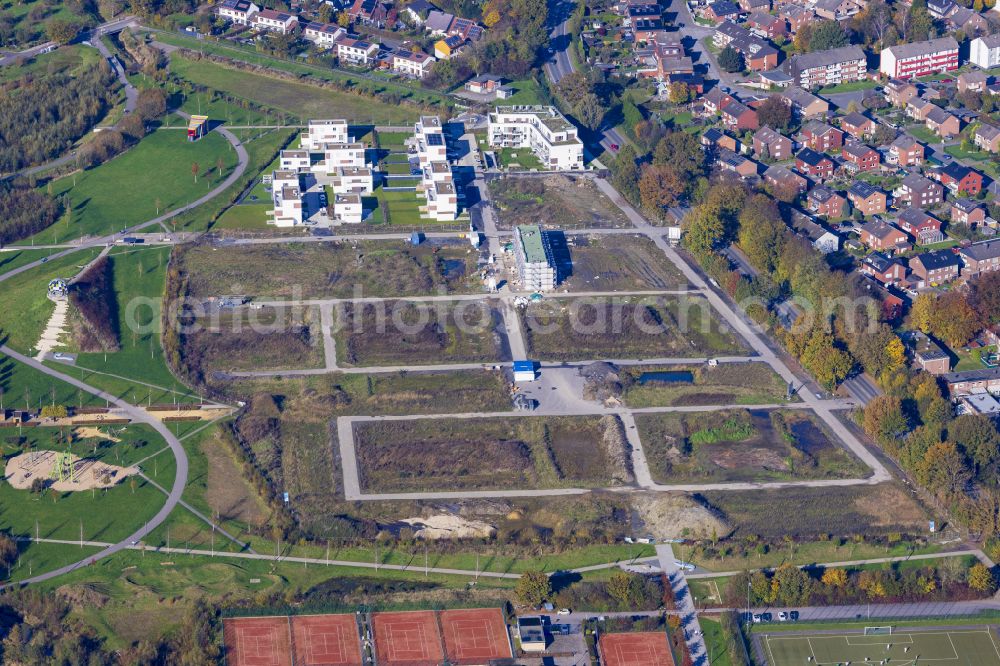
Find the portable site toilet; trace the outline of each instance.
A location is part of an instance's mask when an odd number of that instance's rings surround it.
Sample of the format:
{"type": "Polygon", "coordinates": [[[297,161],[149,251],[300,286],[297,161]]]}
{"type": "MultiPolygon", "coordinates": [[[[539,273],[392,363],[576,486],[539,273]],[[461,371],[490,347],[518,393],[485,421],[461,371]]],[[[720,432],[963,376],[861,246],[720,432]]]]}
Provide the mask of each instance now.
{"type": "Polygon", "coordinates": [[[513,361],[513,373],[515,382],[526,382],[535,381],[537,378],[536,366],[534,362],[529,360],[513,361]]]}

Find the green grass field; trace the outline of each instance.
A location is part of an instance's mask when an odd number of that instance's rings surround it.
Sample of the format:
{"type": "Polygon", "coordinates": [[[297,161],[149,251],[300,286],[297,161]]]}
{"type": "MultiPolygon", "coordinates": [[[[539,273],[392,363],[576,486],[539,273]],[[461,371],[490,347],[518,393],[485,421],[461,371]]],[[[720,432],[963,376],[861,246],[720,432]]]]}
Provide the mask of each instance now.
{"type": "Polygon", "coordinates": [[[161,129],[145,137],[140,143],[123,154],[95,168],[73,176],[68,176],[53,183],[53,195],[67,194],[73,210],[55,224],[34,236],[34,243],[57,243],[87,235],[102,235],[157,217],[157,201],[160,214],[190,202],[204,195],[228,176],[237,163],[236,153],[221,134],[211,133],[197,142],[188,142],[181,130],[161,129]],[[201,168],[196,183],[192,171],[194,162],[201,168]],[[216,162],[221,158],[223,165],[221,176],[217,171],[216,162]]]}
{"type": "Polygon", "coordinates": [[[192,82],[210,87],[236,97],[245,98],[286,112],[300,119],[327,117],[347,118],[350,122],[365,123],[404,123],[413,121],[420,113],[416,108],[387,104],[377,100],[227,68],[208,61],[195,61],[176,56],[171,59],[171,72],[192,82]]]}
{"type": "Polygon", "coordinates": [[[770,666],[798,666],[804,664],[814,664],[818,666],[830,666],[849,663],[855,664],[882,663],[898,666],[933,664],[937,666],[1000,666],[1000,651],[990,629],[985,627],[980,629],[909,631],[894,632],[890,635],[863,635],[863,630],[850,633],[822,632],[807,634],[765,634],[762,638],[770,666]]]}

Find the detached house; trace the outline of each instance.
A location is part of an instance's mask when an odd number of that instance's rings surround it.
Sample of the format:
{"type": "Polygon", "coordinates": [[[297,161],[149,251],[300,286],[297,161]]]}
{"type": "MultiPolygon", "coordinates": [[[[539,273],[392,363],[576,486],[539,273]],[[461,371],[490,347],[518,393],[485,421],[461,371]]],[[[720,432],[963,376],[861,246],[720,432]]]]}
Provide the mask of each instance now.
{"type": "Polygon", "coordinates": [[[889,257],[877,251],[869,254],[862,261],[861,272],[873,278],[883,285],[897,285],[906,278],[906,266],[898,259],[889,257]]]}
{"type": "Polygon", "coordinates": [[[880,161],[880,153],[875,149],[863,144],[854,143],[846,145],[842,148],[842,156],[847,166],[854,170],[863,172],[878,169],[880,161]]]}
{"type": "Polygon", "coordinates": [[[718,87],[714,87],[701,98],[705,115],[714,115],[719,113],[723,107],[735,101],[733,97],[723,91],[718,87]]]}
{"type": "Polygon", "coordinates": [[[948,249],[919,254],[909,260],[909,267],[912,274],[920,279],[922,283],[918,287],[933,286],[946,283],[958,277],[960,269],[960,260],[957,254],[948,249]]]}
{"type": "Polygon", "coordinates": [[[847,192],[849,200],[852,206],[866,216],[885,213],[887,205],[887,195],[879,189],[872,185],[863,181],[854,181],[847,192]]]}
{"type": "Polygon", "coordinates": [[[925,121],[926,127],[944,139],[950,139],[959,133],[961,129],[961,122],[956,116],[933,104],[926,114],[925,121]]]}
{"type": "Polygon", "coordinates": [[[781,161],[792,157],[793,145],[791,140],[774,130],[768,127],[763,127],[756,132],[753,137],[753,149],[758,158],[768,158],[773,160],[781,161]]]}
{"type": "Polygon", "coordinates": [[[772,165],[765,171],[763,176],[766,183],[773,187],[792,190],[794,187],[800,194],[806,190],[808,186],[808,182],[806,179],[783,166],[777,165],[772,165]]]}
{"type": "Polygon", "coordinates": [[[860,229],[860,238],[863,243],[870,248],[881,251],[899,252],[909,248],[908,237],[903,231],[881,220],[876,220],[863,225],[860,229]]]}
{"type": "Polygon", "coordinates": [[[801,132],[801,142],[808,147],[820,152],[841,147],[843,144],[843,132],[825,123],[817,121],[811,121],[802,126],[801,132]]]}
{"type": "Polygon", "coordinates": [[[841,129],[858,139],[862,139],[873,134],[876,128],[876,123],[871,119],[858,112],[853,112],[848,114],[840,119],[840,125],[841,129]]]}
{"type": "Polygon", "coordinates": [[[285,12],[280,12],[269,9],[264,9],[259,12],[254,14],[250,20],[250,25],[256,29],[262,31],[276,32],[280,34],[288,34],[294,31],[298,24],[297,17],[285,12]]]}
{"type": "Polygon", "coordinates": [[[842,21],[850,18],[861,12],[862,8],[862,3],[867,4],[864,0],[857,2],[853,0],[819,0],[815,3],[814,10],[818,16],[830,20],[842,21]]]}
{"type": "Polygon", "coordinates": [[[226,0],[218,6],[217,13],[220,17],[224,19],[240,25],[248,25],[252,16],[260,11],[260,7],[248,0],[226,0]]]}
{"type": "Polygon", "coordinates": [[[977,71],[961,73],[957,78],[957,86],[959,92],[973,91],[976,92],[982,92],[986,90],[989,78],[984,72],[977,71]]]}
{"type": "Polygon", "coordinates": [[[846,200],[841,196],[829,188],[821,185],[812,189],[807,196],[807,206],[809,210],[819,215],[834,219],[843,217],[845,213],[846,200]]]}
{"type": "Polygon", "coordinates": [[[338,25],[331,24],[307,23],[303,30],[303,37],[307,40],[313,42],[317,47],[324,48],[331,48],[335,47],[337,39],[346,34],[346,30],[338,25]]]}
{"type": "Polygon", "coordinates": [[[902,167],[914,166],[918,166],[922,164],[924,160],[924,146],[907,134],[903,134],[896,138],[889,146],[888,160],[892,163],[902,167]]]}
{"type": "Polygon", "coordinates": [[[834,163],[829,157],[810,148],[803,148],[796,156],[796,169],[802,173],[818,179],[824,179],[832,177],[835,167],[834,163]]]}
{"type": "Polygon", "coordinates": [[[788,23],[790,32],[796,33],[806,25],[810,24],[815,20],[816,16],[812,10],[800,5],[788,3],[782,6],[777,15],[788,23]]]}
{"type": "Polygon", "coordinates": [[[914,239],[918,245],[929,245],[943,241],[942,225],[941,221],[929,214],[921,208],[911,207],[902,211],[897,220],[898,227],[914,239]]]}
{"type": "Polygon", "coordinates": [[[800,88],[795,87],[791,87],[784,91],[778,95],[787,102],[798,116],[804,119],[817,118],[825,118],[829,112],[829,103],[822,99],[800,88]]]}
{"type": "Polygon", "coordinates": [[[343,35],[336,40],[337,55],[339,60],[344,63],[359,65],[367,65],[373,61],[378,54],[379,47],[375,44],[343,35]]]}
{"type": "Polygon", "coordinates": [[[1000,152],[1000,129],[992,125],[984,124],[980,124],[976,129],[973,137],[974,143],[979,149],[994,153],[1000,152]]]}
{"type": "Polygon", "coordinates": [[[943,187],[916,173],[909,173],[903,179],[900,184],[894,192],[895,198],[908,202],[911,206],[928,207],[941,202],[943,198],[943,187]]]}
{"type": "Polygon", "coordinates": [[[970,62],[983,69],[989,69],[1000,66],[1000,34],[995,34],[984,37],[978,37],[971,42],[970,47],[970,62]]]}
{"type": "Polygon", "coordinates": [[[717,24],[729,19],[736,20],[742,12],[739,6],[728,0],[719,0],[708,5],[704,12],[705,18],[717,24]]]}
{"type": "Polygon", "coordinates": [[[916,86],[908,81],[895,79],[891,79],[884,85],[884,93],[888,102],[894,106],[903,108],[907,106],[910,101],[918,96],[918,90],[916,86]]]}
{"type": "Polygon", "coordinates": [[[777,37],[786,35],[787,31],[787,24],[783,19],[768,13],[760,11],[756,11],[749,16],[746,23],[750,31],[759,37],[767,39],[773,39],[777,37]]]}
{"type": "Polygon", "coordinates": [[[952,161],[945,166],[932,171],[931,175],[953,192],[975,196],[983,189],[983,178],[980,173],[956,161],[952,161]]]}
{"type": "Polygon", "coordinates": [[[954,223],[973,225],[981,223],[985,221],[986,214],[984,208],[978,203],[966,198],[960,198],[951,202],[950,207],[951,215],[950,220],[954,223]]]}
{"type": "Polygon", "coordinates": [[[933,375],[940,375],[950,372],[950,356],[941,345],[919,331],[910,331],[905,336],[905,340],[912,353],[914,363],[925,371],[933,375]]]}

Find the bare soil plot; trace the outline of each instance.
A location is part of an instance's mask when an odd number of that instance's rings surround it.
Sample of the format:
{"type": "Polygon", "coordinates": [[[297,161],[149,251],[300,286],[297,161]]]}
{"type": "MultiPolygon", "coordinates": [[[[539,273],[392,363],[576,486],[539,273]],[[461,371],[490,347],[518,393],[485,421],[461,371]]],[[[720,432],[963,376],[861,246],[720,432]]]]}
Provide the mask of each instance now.
{"type": "Polygon", "coordinates": [[[265,504],[245,479],[239,466],[217,434],[202,441],[199,447],[206,459],[208,465],[205,498],[209,505],[221,520],[236,520],[248,525],[262,525],[268,514],[265,504]]]}
{"type": "Polygon", "coordinates": [[[343,303],[339,309],[340,324],[337,336],[338,362],[358,366],[382,366],[476,362],[494,362],[510,359],[501,351],[503,322],[495,301],[479,300],[453,303],[440,302],[384,301],[373,303],[343,303]]]}
{"type": "Polygon", "coordinates": [[[569,291],[620,291],[688,288],[689,284],[676,267],[648,237],[641,235],[588,235],[571,235],[568,244],[571,267],[561,285],[569,291]]]}
{"type": "Polygon", "coordinates": [[[621,396],[628,407],[729,404],[770,404],[784,402],[787,396],[787,385],[767,364],[760,362],[721,363],[714,367],[706,365],[632,366],[619,368],[618,375],[621,396]]]}
{"type": "Polygon", "coordinates": [[[4,478],[14,489],[29,490],[37,479],[42,479],[46,487],[61,492],[70,492],[94,489],[112,488],[129,476],[139,473],[138,467],[122,467],[108,464],[102,461],[79,457],[73,454],[66,454],[70,457],[64,464],[64,474],[62,478],[53,478],[53,471],[59,463],[59,452],[48,450],[37,450],[15,456],[7,460],[4,472],[4,478]]]}
{"type": "Polygon", "coordinates": [[[871,471],[832,439],[815,416],[805,410],[725,410],[712,412],[637,414],[635,418],[653,478],[659,483],[704,482],[771,481],[795,479],[838,478],[855,478],[867,475],[871,471]]]}
{"type": "Polygon", "coordinates": [[[551,299],[531,304],[521,312],[526,342],[533,358],[544,360],[570,360],[677,357],[738,353],[744,348],[735,335],[715,318],[708,301],[699,296],[627,297],[563,299],[551,299]]]}
{"type": "Polygon", "coordinates": [[[475,271],[477,256],[466,243],[426,243],[415,247],[401,241],[367,241],[216,246],[207,243],[191,246],[178,252],[174,259],[178,267],[188,278],[188,294],[199,299],[229,294],[240,294],[281,299],[302,298],[343,298],[405,296],[454,292],[463,293],[482,290],[477,276],[470,280],[475,271]]]}
{"type": "Polygon", "coordinates": [[[621,433],[621,424],[616,417],[526,417],[518,419],[503,418],[449,419],[418,419],[402,421],[365,422],[355,424],[355,442],[363,487],[370,491],[417,491],[433,489],[479,489],[559,487],[570,485],[606,486],[631,480],[629,458],[616,440],[615,430],[621,433]]]}
{"type": "Polygon", "coordinates": [[[264,306],[260,308],[242,308],[220,312],[213,316],[198,319],[190,334],[183,335],[183,359],[195,376],[203,376],[215,371],[242,371],[268,369],[314,368],[323,366],[323,344],[318,307],[272,307],[264,306]]]}
{"type": "Polygon", "coordinates": [[[594,228],[626,228],[632,226],[625,214],[595,186],[592,180],[586,177],[562,174],[548,174],[543,176],[509,176],[489,182],[490,194],[498,212],[497,225],[499,229],[511,229],[518,224],[538,224],[559,229],[594,228]]]}

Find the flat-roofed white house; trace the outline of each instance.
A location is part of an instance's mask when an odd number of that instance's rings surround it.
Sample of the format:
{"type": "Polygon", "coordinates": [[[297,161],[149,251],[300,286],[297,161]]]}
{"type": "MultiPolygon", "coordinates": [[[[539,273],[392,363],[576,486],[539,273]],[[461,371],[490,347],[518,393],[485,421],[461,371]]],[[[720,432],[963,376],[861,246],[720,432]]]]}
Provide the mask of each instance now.
{"type": "Polygon", "coordinates": [[[346,30],[338,25],[332,24],[309,23],[304,26],[303,37],[307,40],[313,42],[317,47],[326,48],[333,48],[336,44],[337,39],[346,34],[346,30]]]}
{"type": "Polygon", "coordinates": [[[497,106],[489,115],[488,128],[489,145],[495,148],[530,148],[546,169],[557,170],[583,169],[583,144],[578,135],[577,128],[552,106],[522,106],[497,106]]]}
{"type": "Polygon", "coordinates": [[[340,61],[350,64],[359,65],[368,65],[375,59],[378,53],[379,49],[378,45],[362,40],[342,35],[336,40],[337,56],[340,61]]]}
{"type": "Polygon", "coordinates": [[[422,168],[421,184],[426,186],[436,182],[441,182],[453,180],[452,170],[449,164],[443,161],[435,161],[429,163],[422,168]]]}
{"type": "Polygon", "coordinates": [[[348,133],[348,124],[346,120],[340,119],[321,119],[317,120],[309,120],[306,131],[300,136],[300,144],[302,149],[313,151],[321,150],[325,144],[345,144],[350,142],[350,137],[348,133]]]}
{"type": "Polygon", "coordinates": [[[431,68],[436,60],[434,57],[422,52],[417,51],[415,52],[399,52],[393,53],[391,63],[392,71],[396,73],[415,78],[422,79],[430,72],[431,68]]]}
{"type": "Polygon", "coordinates": [[[360,194],[356,193],[346,193],[344,194],[335,194],[333,202],[328,202],[328,206],[332,204],[333,210],[329,211],[331,219],[336,223],[347,223],[354,224],[361,223],[363,219],[363,206],[360,194]]]}
{"type": "Polygon", "coordinates": [[[374,187],[374,181],[372,169],[365,167],[338,167],[330,184],[331,188],[335,194],[345,194],[349,193],[362,194],[371,194],[374,187]]]}
{"type": "Polygon", "coordinates": [[[421,116],[414,126],[414,134],[419,161],[422,167],[433,162],[447,162],[447,146],[441,122],[439,116],[421,116]]]}
{"type": "Polygon", "coordinates": [[[439,221],[446,221],[453,220],[457,217],[459,210],[457,192],[453,181],[449,179],[448,181],[435,182],[424,189],[424,194],[427,200],[426,209],[426,217],[439,221]]]}
{"type": "Polygon", "coordinates": [[[326,144],[322,147],[323,159],[322,164],[317,164],[314,168],[326,173],[333,174],[337,168],[358,168],[366,166],[365,149],[363,144],[355,142],[342,144],[336,143],[326,144]]]}
{"type": "Polygon", "coordinates": [[[281,12],[269,9],[264,9],[252,16],[250,23],[256,30],[275,32],[281,34],[288,34],[295,30],[298,24],[298,20],[296,16],[285,12],[281,12]]]}
{"type": "Polygon", "coordinates": [[[280,152],[279,159],[279,168],[283,171],[290,171],[295,172],[308,171],[311,166],[310,154],[308,150],[284,150],[280,152]]]}
{"type": "Polygon", "coordinates": [[[240,25],[248,25],[252,16],[260,11],[260,7],[248,0],[226,0],[218,6],[217,15],[224,19],[240,25]]]}
{"type": "Polygon", "coordinates": [[[283,227],[290,227],[301,225],[304,219],[304,209],[298,172],[279,170],[273,172],[271,185],[273,209],[272,213],[274,226],[283,227]]]}

